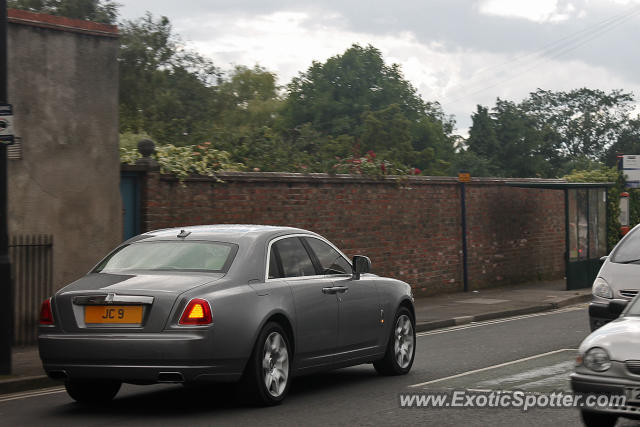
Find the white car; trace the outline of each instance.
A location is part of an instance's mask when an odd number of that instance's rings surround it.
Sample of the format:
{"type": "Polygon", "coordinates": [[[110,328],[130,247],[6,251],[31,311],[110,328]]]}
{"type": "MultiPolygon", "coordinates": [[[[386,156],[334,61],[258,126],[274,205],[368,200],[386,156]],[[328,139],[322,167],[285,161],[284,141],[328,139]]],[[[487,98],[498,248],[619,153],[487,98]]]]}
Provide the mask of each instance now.
{"type": "Polygon", "coordinates": [[[593,331],[616,318],[617,314],[610,312],[609,307],[611,302],[618,299],[628,301],[637,295],[640,289],[640,242],[640,224],[631,230],[615,247],[608,257],[603,257],[604,262],[592,287],[593,299],[589,307],[589,314],[591,330],[593,331]]]}
{"type": "Polygon", "coordinates": [[[582,342],[579,348],[575,371],[571,376],[571,384],[574,392],[594,395],[625,396],[624,402],[610,406],[582,408],[582,418],[586,426],[613,426],[619,417],[640,418],[640,300],[636,298],[629,303],[623,300],[613,300],[609,305],[611,316],[621,316],[592,333],[582,342]]]}

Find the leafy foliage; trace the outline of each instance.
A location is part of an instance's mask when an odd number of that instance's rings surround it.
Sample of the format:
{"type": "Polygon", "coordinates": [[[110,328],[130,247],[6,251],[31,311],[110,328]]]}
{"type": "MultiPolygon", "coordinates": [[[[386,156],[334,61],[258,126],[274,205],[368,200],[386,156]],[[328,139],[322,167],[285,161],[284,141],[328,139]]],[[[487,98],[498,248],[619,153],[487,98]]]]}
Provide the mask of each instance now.
{"type": "Polygon", "coordinates": [[[333,165],[334,172],[341,174],[364,175],[381,177],[387,175],[420,175],[421,171],[416,168],[409,168],[403,167],[386,160],[379,159],[374,151],[370,151],[363,157],[350,156],[344,159],[337,158],[338,162],[333,165]]]}
{"type": "Polygon", "coordinates": [[[606,93],[600,90],[582,88],[566,92],[553,92],[539,89],[531,94],[522,104],[522,108],[540,125],[545,125],[553,129],[558,135],[558,144],[555,148],[560,154],[574,158],[580,156],[595,159],[601,158],[606,148],[615,142],[628,118],[628,114],[631,110],[633,98],[632,94],[616,90],[606,93]]]}
{"type": "Polygon", "coordinates": [[[112,24],[116,23],[118,4],[111,0],[8,0],[8,7],[25,10],[33,12],[67,17],[77,19],[87,20],[107,24],[112,24]]]}
{"type": "Polygon", "coordinates": [[[438,104],[424,102],[414,88],[403,76],[398,65],[386,65],[379,50],[370,45],[365,48],[355,44],[342,54],[330,58],[324,63],[316,62],[305,72],[294,78],[288,86],[288,93],[282,112],[283,126],[293,128],[309,123],[313,130],[332,138],[349,137],[357,144],[353,147],[362,152],[373,150],[386,158],[409,165],[413,164],[435,174],[444,173],[441,161],[449,162],[454,154],[452,133],[454,120],[445,116],[438,104]]]}
{"type": "Polygon", "coordinates": [[[180,39],[172,33],[171,25],[167,17],[155,18],[148,12],[145,16],[134,21],[125,21],[120,24],[120,50],[119,55],[120,79],[120,132],[128,131],[136,133],[145,132],[163,143],[196,143],[207,139],[209,129],[212,125],[212,112],[217,110],[214,83],[218,82],[219,72],[210,61],[196,53],[185,49],[180,39]]]}
{"type": "MultiPolygon", "coordinates": [[[[157,147],[153,156],[157,161],[160,166],[161,172],[177,176],[181,181],[193,174],[215,177],[217,172],[226,171],[241,171],[245,169],[244,165],[232,161],[229,153],[225,151],[215,149],[210,142],[205,142],[199,145],[178,147],[171,144],[167,144],[157,147]]],[[[128,149],[121,146],[120,151],[121,160],[125,163],[132,164],[141,156],[136,150],[128,149]]]]}
{"type": "Polygon", "coordinates": [[[598,169],[605,160],[609,166],[615,164],[615,153],[621,150],[640,150],[636,137],[640,134],[640,125],[629,117],[633,100],[632,94],[616,90],[606,93],[602,91],[583,88],[565,92],[552,92],[539,89],[519,104],[497,98],[496,105],[492,110],[479,105],[472,117],[473,122],[467,142],[468,150],[478,156],[477,166],[489,163],[489,169],[498,176],[519,177],[555,177],[564,175],[575,169],[598,169]]]}

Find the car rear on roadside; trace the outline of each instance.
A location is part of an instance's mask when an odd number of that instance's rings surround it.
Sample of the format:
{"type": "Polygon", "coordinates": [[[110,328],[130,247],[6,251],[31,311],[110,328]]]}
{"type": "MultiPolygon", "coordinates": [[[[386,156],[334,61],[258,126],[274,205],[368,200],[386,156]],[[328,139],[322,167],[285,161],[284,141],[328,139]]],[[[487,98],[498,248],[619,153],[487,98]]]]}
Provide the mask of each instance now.
{"type": "Polygon", "coordinates": [[[213,344],[212,307],[205,294],[200,296],[197,291],[221,280],[225,275],[237,251],[237,245],[223,242],[170,240],[152,238],[123,245],[103,260],[92,272],[64,288],[43,303],[39,331],[39,349],[44,369],[50,377],[68,381],[101,380],[106,386],[110,382],[153,383],[158,382],[185,382],[207,380],[235,380],[241,373],[242,365],[232,366],[234,361],[217,358],[213,344]]]}

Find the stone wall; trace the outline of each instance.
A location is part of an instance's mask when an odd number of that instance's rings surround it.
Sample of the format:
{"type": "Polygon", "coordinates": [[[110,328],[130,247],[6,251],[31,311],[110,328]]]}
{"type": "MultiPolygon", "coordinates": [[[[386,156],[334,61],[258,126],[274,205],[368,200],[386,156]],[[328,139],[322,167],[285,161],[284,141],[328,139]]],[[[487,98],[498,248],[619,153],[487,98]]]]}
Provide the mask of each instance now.
{"type": "MultiPolygon", "coordinates": [[[[400,180],[392,179],[381,180],[319,174],[238,173],[222,174],[223,183],[204,177],[195,177],[180,184],[175,178],[150,171],[143,178],[142,205],[143,230],[198,224],[227,223],[269,224],[302,227],[322,234],[339,246],[347,255],[362,254],[371,257],[374,272],[406,281],[414,286],[417,296],[462,290],[462,255],[460,185],[454,178],[413,177],[400,180]]],[[[467,187],[467,207],[470,289],[536,280],[562,278],[564,274],[564,195],[558,190],[516,188],[505,185],[509,180],[475,179],[467,187]]]]}
{"type": "Polygon", "coordinates": [[[98,260],[122,239],[122,215],[119,189],[118,118],[118,74],[117,55],[118,49],[117,28],[113,26],[10,9],[8,32],[8,87],[9,101],[14,107],[15,135],[21,139],[21,154],[9,160],[8,179],[9,235],[32,234],[49,234],[54,236],[54,286],[58,288],[86,273],[98,260]]]}

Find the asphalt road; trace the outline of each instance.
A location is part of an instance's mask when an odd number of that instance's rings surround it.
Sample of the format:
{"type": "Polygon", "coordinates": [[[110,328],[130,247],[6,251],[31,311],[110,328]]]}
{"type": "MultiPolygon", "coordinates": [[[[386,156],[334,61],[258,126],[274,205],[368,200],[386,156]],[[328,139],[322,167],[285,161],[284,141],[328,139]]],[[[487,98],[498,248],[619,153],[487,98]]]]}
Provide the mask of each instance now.
{"type": "MultiPolygon", "coordinates": [[[[284,404],[269,408],[254,408],[238,403],[225,387],[188,389],[178,385],[124,386],[111,405],[100,407],[82,407],[58,389],[41,390],[36,393],[0,396],[0,425],[12,426],[43,425],[51,426],[178,425],[188,426],[205,425],[407,425],[411,424],[501,426],[524,425],[581,425],[578,409],[534,409],[524,412],[520,409],[400,408],[399,393],[496,385],[496,389],[505,389],[505,385],[532,390],[554,390],[566,388],[566,379],[576,347],[588,333],[586,305],[543,314],[463,326],[419,334],[415,364],[410,374],[400,377],[379,377],[370,364],[296,379],[284,404]]],[[[633,421],[621,420],[618,425],[640,425],[633,421]]]]}

